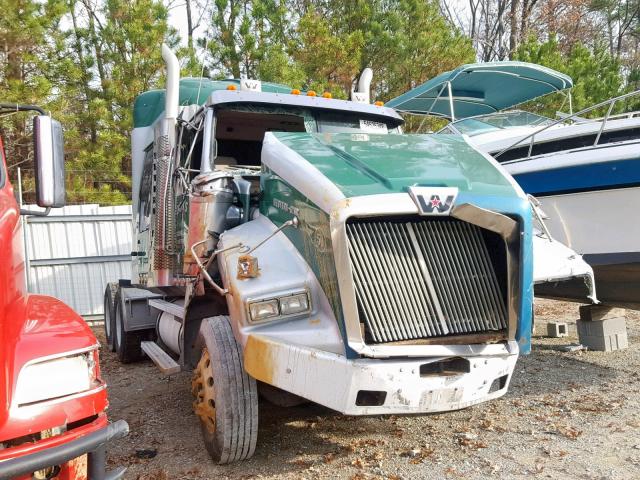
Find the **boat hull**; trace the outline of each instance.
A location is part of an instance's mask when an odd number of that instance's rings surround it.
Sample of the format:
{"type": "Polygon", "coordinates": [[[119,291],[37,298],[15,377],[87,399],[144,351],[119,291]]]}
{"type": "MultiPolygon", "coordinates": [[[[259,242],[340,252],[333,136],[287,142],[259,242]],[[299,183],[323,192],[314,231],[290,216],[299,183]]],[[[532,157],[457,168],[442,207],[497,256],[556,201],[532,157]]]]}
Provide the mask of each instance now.
{"type": "MultiPolygon", "coordinates": [[[[585,261],[591,265],[594,271],[598,299],[604,303],[631,308],[640,309],[640,186],[627,188],[599,190],[537,197],[544,211],[549,217],[546,223],[553,237],[582,255],[585,261]]],[[[574,281],[536,286],[536,295],[578,301],[584,301],[584,285],[574,281]]]]}

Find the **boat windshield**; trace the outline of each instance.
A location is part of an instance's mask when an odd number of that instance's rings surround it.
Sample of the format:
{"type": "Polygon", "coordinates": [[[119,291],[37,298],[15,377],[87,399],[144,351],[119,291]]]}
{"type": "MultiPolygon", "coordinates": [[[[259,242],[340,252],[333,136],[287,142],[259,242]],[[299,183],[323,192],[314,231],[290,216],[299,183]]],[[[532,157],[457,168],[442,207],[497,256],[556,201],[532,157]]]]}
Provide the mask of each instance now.
{"type": "Polygon", "coordinates": [[[451,124],[459,133],[473,136],[494,131],[517,127],[530,126],[535,127],[549,124],[553,121],[546,117],[532,113],[523,111],[512,111],[485,115],[463,119],[456,121],[451,124]]]}

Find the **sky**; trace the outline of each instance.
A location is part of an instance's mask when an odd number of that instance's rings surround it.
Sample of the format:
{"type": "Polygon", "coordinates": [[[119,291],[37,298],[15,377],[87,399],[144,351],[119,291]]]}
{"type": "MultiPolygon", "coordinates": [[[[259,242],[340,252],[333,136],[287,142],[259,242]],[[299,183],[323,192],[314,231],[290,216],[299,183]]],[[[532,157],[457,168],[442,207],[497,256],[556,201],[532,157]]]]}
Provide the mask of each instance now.
{"type": "MultiPolygon", "coordinates": [[[[170,7],[169,14],[169,21],[170,25],[177,29],[180,35],[183,45],[186,45],[187,33],[188,33],[186,11],[185,5],[184,1],[179,1],[170,7]]],[[[207,23],[203,21],[200,27],[196,32],[196,38],[203,35],[204,30],[203,26],[207,23]]],[[[201,14],[200,10],[193,12],[194,16],[201,14]]],[[[196,6],[191,8],[197,8],[196,6]]]]}

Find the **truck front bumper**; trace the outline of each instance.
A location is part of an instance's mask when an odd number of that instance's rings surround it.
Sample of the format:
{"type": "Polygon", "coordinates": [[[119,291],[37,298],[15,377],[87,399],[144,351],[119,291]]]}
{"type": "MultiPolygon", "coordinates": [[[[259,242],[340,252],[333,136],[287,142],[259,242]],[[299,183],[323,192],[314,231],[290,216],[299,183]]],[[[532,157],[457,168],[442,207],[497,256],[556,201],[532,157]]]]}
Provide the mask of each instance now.
{"type": "Polygon", "coordinates": [[[506,393],[518,356],[517,344],[512,341],[502,354],[398,359],[348,359],[343,356],[302,346],[287,344],[270,337],[252,334],[248,339],[244,349],[244,364],[246,372],[256,379],[348,415],[407,414],[442,412],[460,409],[502,396],[506,393]]]}
{"type": "MultiPolygon", "coordinates": [[[[122,467],[110,472],[106,472],[106,444],[111,441],[126,436],[130,430],[126,421],[120,420],[114,423],[108,424],[104,414],[90,424],[38,442],[0,450],[0,480],[32,478],[32,473],[53,466],[61,466],[65,470],[65,464],[87,453],[87,466],[86,473],[78,473],[78,478],[93,480],[117,480],[123,478],[126,469],[122,467]],[[96,429],[97,424],[103,424],[96,429]]],[[[65,478],[76,479],[68,471],[65,478]]]]}

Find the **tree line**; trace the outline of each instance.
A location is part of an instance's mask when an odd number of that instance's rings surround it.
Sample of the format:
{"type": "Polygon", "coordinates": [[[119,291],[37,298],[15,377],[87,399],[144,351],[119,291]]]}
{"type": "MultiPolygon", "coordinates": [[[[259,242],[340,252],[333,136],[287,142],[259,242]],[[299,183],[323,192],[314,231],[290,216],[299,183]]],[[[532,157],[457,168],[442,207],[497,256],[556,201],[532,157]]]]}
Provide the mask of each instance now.
{"type": "MultiPolygon", "coordinates": [[[[574,109],[638,88],[640,65],[640,0],[469,0],[468,5],[441,0],[157,0],[0,0],[0,101],[37,104],[52,112],[65,126],[68,198],[70,202],[126,203],[131,199],[129,135],[132,128],[132,104],[138,93],[163,86],[164,70],[159,48],[163,41],[173,47],[181,61],[182,76],[206,76],[212,78],[246,77],[287,84],[296,88],[331,92],[336,98],[346,98],[361,69],[373,68],[372,99],[386,101],[440,73],[468,62],[517,59],[543,64],[571,75],[575,80],[574,109]],[[184,39],[169,21],[169,12],[187,19],[184,39]]],[[[18,167],[23,169],[24,200],[33,201],[29,118],[19,113],[0,118],[0,132],[4,138],[10,175],[14,181],[18,167]]]]}

